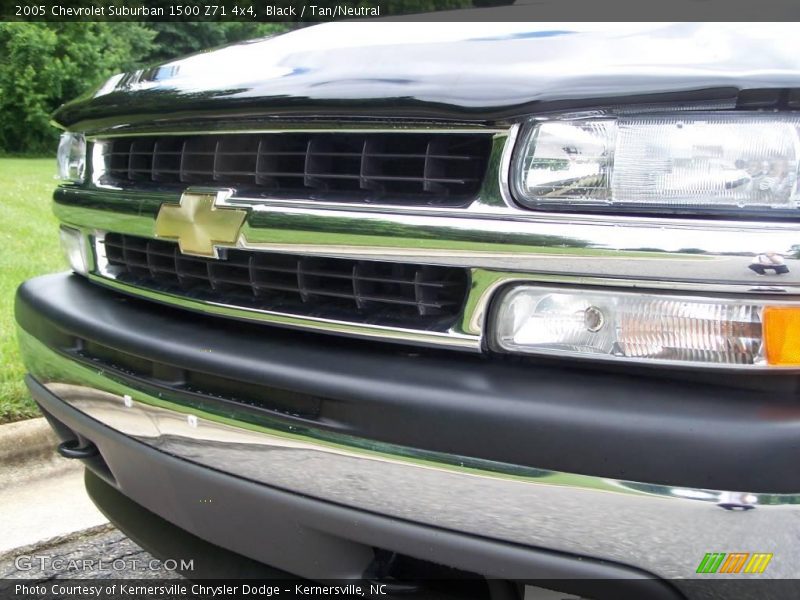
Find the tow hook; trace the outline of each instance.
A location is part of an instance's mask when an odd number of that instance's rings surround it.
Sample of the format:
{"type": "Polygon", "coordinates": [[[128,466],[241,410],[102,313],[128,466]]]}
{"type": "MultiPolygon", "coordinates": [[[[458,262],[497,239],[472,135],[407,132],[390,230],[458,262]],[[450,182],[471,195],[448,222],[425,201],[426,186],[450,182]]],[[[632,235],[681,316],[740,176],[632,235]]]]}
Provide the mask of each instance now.
{"type": "Polygon", "coordinates": [[[90,441],[79,436],[77,439],[69,440],[63,442],[57,446],[57,451],[62,457],[70,459],[86,459],[91,458],[99,454],[97,447],[90,441]]]}

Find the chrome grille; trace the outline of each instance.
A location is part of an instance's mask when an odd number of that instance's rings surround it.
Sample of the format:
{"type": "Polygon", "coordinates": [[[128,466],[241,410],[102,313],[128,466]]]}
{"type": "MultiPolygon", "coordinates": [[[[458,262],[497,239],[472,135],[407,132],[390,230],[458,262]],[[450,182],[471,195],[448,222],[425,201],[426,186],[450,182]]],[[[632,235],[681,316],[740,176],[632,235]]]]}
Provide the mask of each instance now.
{"type": "Polygon", "coordinates": [[[437,133],[288,133],[126,137],[109,140],[103,143],[102,183],[128,187],[132,186],[159,187],[201,185],[236,188],[255,194],[333,199],[340,197],[350,199],[387,199],[410,203],[456,202],[476,195],[485,174],[491,147],[491,134],[437,133]]]}
{"type": "Polygon", "coordinates": [[[467,293],[468,279],[466,269],[409,264],[310,257],[221,248],[219,260],[182,255],[176,243],[113,233],[107,233],[103,241],[108,270],[117,280],[134,285],[200,300],[291,314],[372,324],[436,330],[450,325],[460,313],[467,293]]]}

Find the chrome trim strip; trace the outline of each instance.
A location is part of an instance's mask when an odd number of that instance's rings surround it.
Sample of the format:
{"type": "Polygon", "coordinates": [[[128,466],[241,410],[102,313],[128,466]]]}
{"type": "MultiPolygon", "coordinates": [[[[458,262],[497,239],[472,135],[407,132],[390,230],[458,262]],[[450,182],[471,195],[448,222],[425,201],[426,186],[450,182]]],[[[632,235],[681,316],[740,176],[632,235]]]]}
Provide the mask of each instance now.
{"type": "Polygon", "coordinates": [[[521,124],[515,124],[508,133],[508,138],[501,155],[499,173],[499,188],[501,197],[505,206],[509,208],[518,208],[511,195],[510,186],[510,182],[512,161],[517,142],[522,126],[521,124]]]}
{"type": "Polygon", "coordinates": [[[353,127],[346,126],[336,127],[310,125],[305,127],[295,124],[290,124],[260,127],[244,126],[240,129],[228,126],[216,128],[208,124],[201,129],[196,127],[183,131],[171,129],[167,131],[162,131],[157,128],[145,128],[134,131],[120,131],[96,132],[86,135],[87,141],[101,141],[106,139],[130,137],[153,136],[166,136],[208,135],[212,133],[218,135],[286,133],[296,132],[311,133],[366,133],[381,132],[404,133],[449,133],[453,134],[474,133],[502,133],[508,130],[502,127],[460,126],[449,127],[437,125],[427,126],[384,123],[377,123],[372,126],[361,125],[353,127]]]}
{"type": "MultiPolygon", "coordinates": [[[[779,294],[800,293],[800,226],[794,223],[751,222],[559,215],[520,215],[518,211],[498,209],[490,213],[438,209],[386,208],[289,206],[272,202],[268,204],[234,196],[225,205],[250,208],[250,214],[237,247],[264,251],[378,260],[413,260],[431,264],[511,272],[527,279],[531,274],[546,281],[577,279],[580,283],[606,285],[613,282],[630,287],[643,287],[779,294]],[[770,250],[782,254],[789,272],[759,276],[748,268],[755,256],[770,250]]],[[[54,210],[60,220],[72,226],[154,237],[154,218],[162,202],[178,200],[176,194],[140,194],[61,188],[54,210]],[[132,210],[126,215],[106,209],[110,204],[128,202],[132,210]]]]}
{"type": "Polygon", "coordinates": [[[541,470],[457,456],[433,453],[315,430],[290,430],[264,417],[219,415],[187,404],[165,392],[156,396],[113,374],[84,366],[54,351],[20,329],[19,338],[26,365],[33,375],[64,402],[115,430],[163,452],[260,483],[355,508],[499,540],[598,558],[635,566],[665,578],[693,578],[699,562],[707,551],[739,551],[743,539],[753,551],[774,553],[775,558],[761,578],[796,577],[796,557],[800,551],[800,537],[792,534],[800,517],[800,494],[750,494],[745,492],[681,488],[541,470]],[[746,511],[726,511],[716,505],[725,500],[753,508],[746,511]],[[653,532],[658,532],[658,544],[653,545],[653,532]]]}
{"type": "Polygon", "coordinates": [[[360,119],[272,120],[259,118],[257,122],[240,119],[189,120],[179,123],[171,122],[160,127],[152,123],[118,125],[111,127],[84,132],[87,140],[94,141],[113,138],[156,135],[161,136],[224,134],[250,134],[299,132],[308,133],[367,133],[383,131],[397,133],[501,133],[507,131],[508,127],[487,125],[481,123],[421,120],[410,118],[401,118],[366,120],[360,119]]]}

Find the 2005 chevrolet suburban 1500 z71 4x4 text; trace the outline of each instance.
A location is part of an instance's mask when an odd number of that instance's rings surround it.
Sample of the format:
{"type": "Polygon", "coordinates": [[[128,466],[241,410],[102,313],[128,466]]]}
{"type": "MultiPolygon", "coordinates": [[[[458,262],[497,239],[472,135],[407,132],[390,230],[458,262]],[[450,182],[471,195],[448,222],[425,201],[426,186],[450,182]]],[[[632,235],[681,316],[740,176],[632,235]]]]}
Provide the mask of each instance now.
{"type": "Polygon", "coordinates": [[[64,442],[60,452],[86,461],[89,493],[134,540],[147,537],[132,514],[149,515],[221,548],[299,577],[411,580],[415,573],[469,573],[490,579],[487,594],[501,595],[496,581],[603,579],[648,586],[648,597],[681,598],[707,552],[753,551],[765,559],[740,571],[772,578],[796,575],[800,505],[800,417],[797,388],[800,359],[800,189],[800,41],[791,26],[710,25],[336,24],[308,28],[113,77],[94,93],[59,108],[61,183],[53,199],[72,272],[28,280],[17,292],[16,314],[31,392],[64,442]]]}

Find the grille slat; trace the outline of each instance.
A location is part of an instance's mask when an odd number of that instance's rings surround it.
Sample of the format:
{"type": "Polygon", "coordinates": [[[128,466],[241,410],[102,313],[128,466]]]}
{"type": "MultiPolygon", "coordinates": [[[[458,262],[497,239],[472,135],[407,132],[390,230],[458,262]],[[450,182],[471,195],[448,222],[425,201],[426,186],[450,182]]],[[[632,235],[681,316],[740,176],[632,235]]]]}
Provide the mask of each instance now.
{"type": "Polygon", "coordinates": [[[294,314],[422,329],[442,328],[452,323],[461,311],[467,292],[468,279],[466,270],[459,268],[275,254],[236,249],[221,249],[219,260],[182,255],[174,242],[110,233],[103,240],[108,266],[118,280],[138,286],[201,300],[294,314]]]}
{"type": "MultiPolygon", "coordinates": [[[[359,279],[372,282],[393,283],[400,285],[418,285],[436,287],[447,287],[459,285],[457,282],[449,281],[451,282],[427,281],[418,283],[414,281],[406,281],[384,277],[375,277],[359,276],[359,279]]],[[[307,274],[312,275],[349,280],[353,278],[354,274],[337,273],[318,271],[310,271],[306,270],[307,274]]],[[[294,272],[294,269],[284,269],[269,267],[262,267],[257,266],[253,267],[256,271],[285,273],[294,272]]]]}
{"type": "Polygon", "coordinates": [[[491,135],[482,133],[293,133],[124,137],[105,142],[103,157],[105,169],[102,182],[121,187],[168,187],[188,184],[230,186],[246,192],[271,196],[308,196],[312,199],[383,200],[407,204],[463,201],[475,195],[485,174],[491,147],[491,135]]]}

